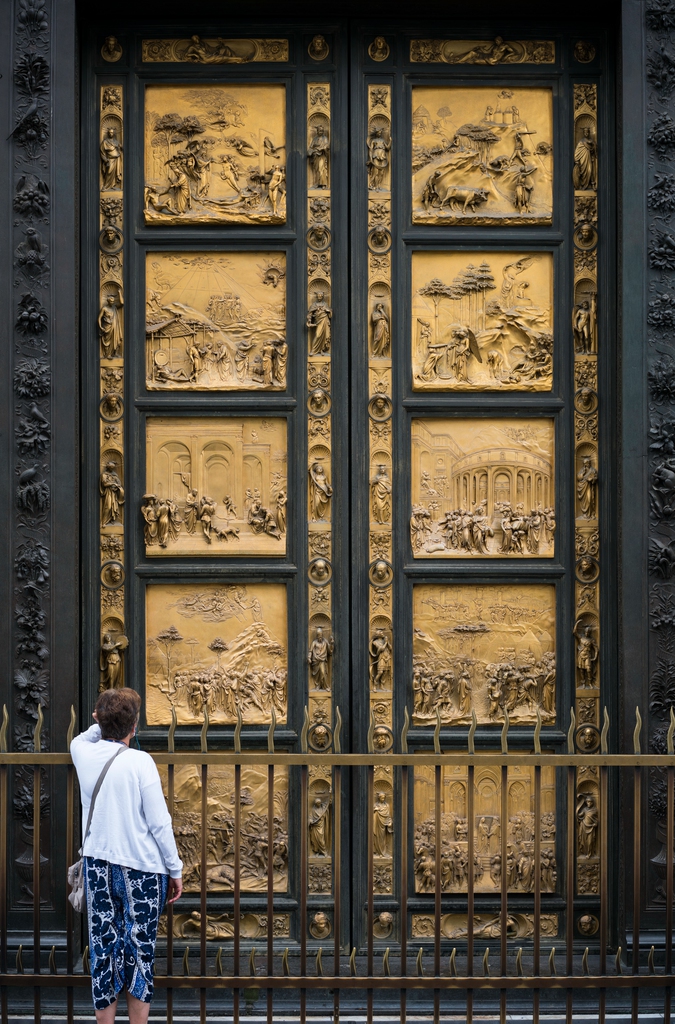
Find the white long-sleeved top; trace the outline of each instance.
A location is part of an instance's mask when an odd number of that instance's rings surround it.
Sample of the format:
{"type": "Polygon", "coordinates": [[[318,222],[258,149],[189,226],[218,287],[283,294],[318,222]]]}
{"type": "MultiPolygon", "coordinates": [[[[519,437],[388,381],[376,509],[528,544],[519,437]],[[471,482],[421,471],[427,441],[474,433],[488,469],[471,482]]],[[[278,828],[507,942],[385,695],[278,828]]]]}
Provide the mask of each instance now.
{"type": "MultiPolygon", "coordinates": [[[[171,822],[156,765],[148,753],[131,748],[115,759],[104,780],[96,800],[89,836],[84,841],[83,856],[96,858],[144,872],[168,874],[175,879],[181,876],[183,866],[178,854],[171,822]]],[[[92,794],[102,769],[118,748],[118,742],[102,740],[100,725],[96,724],[72,740],[70,750],[79,780],[83,813],[82,828],[84,836],[92,794]]]]}

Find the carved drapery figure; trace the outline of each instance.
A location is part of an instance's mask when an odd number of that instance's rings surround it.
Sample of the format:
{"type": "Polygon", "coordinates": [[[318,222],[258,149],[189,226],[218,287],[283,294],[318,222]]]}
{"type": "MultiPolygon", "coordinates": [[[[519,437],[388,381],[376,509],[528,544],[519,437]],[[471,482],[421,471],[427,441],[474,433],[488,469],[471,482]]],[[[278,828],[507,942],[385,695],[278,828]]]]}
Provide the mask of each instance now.
{"type": "Polygon", "coordinates": [[[324,291],[317,291],[315,295],[315,300],[308,309],[306,325],[312,332],[310,340],[310,354],[315,355],[326,354],[330,350],[332,310],[325,301],[324,291]]]}
{"type": "Polygon", "coordinates": [[[372,351],[374,356],[387,357],[390,352],[390,328],[389,317],[382,302],[378,302],[375,307],[371,316],[372,334],[372,351]]]}
{"type": "Polygon", "coordinates": [[[594,467],[590,456],[584,456],[582,466],[577,475],[577,496],[582,517],[588,519],[595,519],[597,515],[598,470],[594,467]]]}
{"type": "Polygon", "coordinates": [[[372,505],[372,514],[375,521],[381,524],[390,523],[391,515],[391,506],[392,484],[388,474],[387,466],[379,463],[375,477],[371,483],[372,505]]]}
{"type": "Polygon", "coordinates": [[[124,501],[124,490],[113,461],[107,461],[100,477],[99,487],[102,500],[101,511],[101,527],[120,521],[120,508],[124,501]]]}
{"type": "Polygon", "coordinates": [[[308,826],[310,846],[313,854],[326,857],[329,853],[329,845],[330,839],[329,828],[330,820],[329,816],[330,804],[330,798],[327,793],[325,798],[314,797],[310,811],[308,826]]]}
{"type": "Polygon", "coordinates": [[[596,668],[598,656],[598,647],[593,638],[592,627],[587,625],[580,629],[578,623],[573,633],[577,638],[577,656],[576,663],[580,678],[580,687],[593,687],[595,680],[596,668]]]}
{"type": "Polygon", "coordinates": [[[313,520],[321,520],[325,519],[329,508],[329,504],[333,493],[332,488],[326,477],[324,468],[321,462],[316,461],[311,466],[309,470],[310,498],[310,507],[313,520]]]}
{"type": "Polygon", "coordinates": [[[587,126],[583,128],[583,135],[575,147],[574,156],[573,181],[575,189],[582,190],[595,189],[597,185],[597,147],[592,135],[591,128],[587,126]]]}
{"type": "Polygon", "coordinates": [[[186,498],[184,513],[184,520],[186,531],[191,535],[195,533],[199,514],[199,501],[197,489],[190,489],[186,498]]]}
{"type": "Polygon", "coordinates": [[[279,339],[274,344],[273,362],[274,364],[274,376],[278,385],[282,387],[286,386],[287,373],[288,345],[284,339],[279,339]]]}
{"type": "Polygon", "coordinates": [[[329,672],[328,659],[332,656],[334,649],[334,640],[332,636],[328,639],[324,638],[322,627],[317,627],[315,639],[310,646],[308,657],[308,661],[313,688],[325,690],[329,689],[329,672]]]}
{"type": "Polygon", "coordinates": [[[116,689],[124,687],[124,669],[122,657],[122,653],[128,646],[128,638],[123,635],[114,637],[109,632],[103,635],[100,653],[100,669],[101,673],[100,690],[116,689]]]}
{"type": "Polygon", "coordinates": [[[370,673],[371,679],[371,685],[373,689],[391,689],[392,653],[390,642],[382,629],[378,629],[373,637],[369,646],[369,651],[371,659],[370,673]]]}
{"type": "Polygon", "coordinates": [[[157,497],[153,494],[145,494],[142,500],[141,511],[144,522],[144,537],[146,546],[151,546],[157,542],[158,532],[157,497]]]}
{"type": "Polygon", "coordinates": [[[391,838],[393,834],[393,821],[390,809],[384,791],[379,791],[373,809],[373,852],[375,856],[386,857],[391,857],[391,838]]]}
{"type": "Polygon", "coordinates": [[[102,186],[103,191],[122,189],[122,148],[115,136],[114,128],[108,127],[100,145],[100,155],[102,186]]]}
{"type": "Polygon", "coordinates": [[[286,521],[287,495],[286,491],[283,489],[278,492],[276,500],[276,521],[279,532],[282,534],[286,532],[286,521]]]}
{"type": "Polygon", "coordinates": [[[599,814],[595,798],[590,794],[584,794],[577,804],[576,812],[577,824],[578,850],[581,855],[592,857],[597,854],[597,840],[599,820],[599,814]]]}
{"type": "Polygon", "coordinates": [[[108,294],[105,301],[100,310],[98,318],[98,324],[102,347],[105,357],[110,358],[116,357],[120,354],[123,336],[120,316],[117,301],[114,295],[108,294]]]}
{"type": "Polygon", "coordinates": [[[327,128],[320,122],[314,129],[314,135],[307,150],[313,179],[312,184],[313,188],[327,188],[329,181],[329,161],[330,143],[327,128]]]}
{"type": "Polygon", "coordinates": [[[386,172],[389,166],[389,151],[392,143],[386,139],[383,128],[375,127],[368,139],[368,159],[367,164],[369,175],[369,189],[374,190],[380,190],[386,172]]]}

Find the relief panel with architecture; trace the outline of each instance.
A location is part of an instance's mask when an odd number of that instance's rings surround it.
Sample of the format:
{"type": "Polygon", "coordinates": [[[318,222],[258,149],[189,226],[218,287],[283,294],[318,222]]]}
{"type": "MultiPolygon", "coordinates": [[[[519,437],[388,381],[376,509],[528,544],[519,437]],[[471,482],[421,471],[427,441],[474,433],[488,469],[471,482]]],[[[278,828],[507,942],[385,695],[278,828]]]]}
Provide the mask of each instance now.
{"type": "Polygon", "coordinates": [[[441,87],[415,86],[412,91],[412,182],[413,222],[420,223],[550,224],[552,219],[553,144],[552,92],[550,88],[495,87],[441,87]]]}
{"type": "MultiPolygon", "coordinates": [[[[446,893],[467,891],[468,871],[468,829],[473,828],[474,868],[474,889],[478,892],[500,892],[502,883],[502,849],[501,778],[499,768],[476,768],[474,785],[474,819],[469,823],[467,816],[467,768],[442,768],[441,819],[441,890],[446,893]]],[[[528,893],[534,891],[535,871],[540,870],[542,893],[555,893],[557,881],[555,799],[555,769],[542,767],[540,823],[534,820],[534,772],[529,768],[515,767],[508,770],[507,843],[506,863],[507,885],[510,892],[528,893]],[[540,828],[541,852],[539,865],[534,864],[535,829],[540,828]]],[[[433,767],[415,769],[414,811],[415,815],[414,851],[415,888],[417,892],[434,893],[437,866],[435,852],[435,784],[433,767]]],[[[494,924],[494,915],[481,920],[474,918],[474,934],[483,938],[499,936],[499,930],[491,933],[488,923],[494,924]],[[488,931],[480,930],[488,924],[488,931]]],[[[458,917],[452,924],[450,938],[466,936],[466,919],[458,917]]],[[[513,937],[531,934],[524,922],[517,928],[510,922],[509,933],[513,937]]]]}
{"type": "Polygon", "coordinates": [[[153,390],[285,390],[287,382],[288,345],[286,339],[286,260],[283,251],[243,252],[153,252],[146,255],[146,386],[153,390]]]}
{"type": "Polygon", "coordinates": [[[183,85],[147,85],[145,100],[145,176],[144,203],[145,219],[148,224],[233,223],[280,224],[286,221],[286,166],[285,86],[281,84],[229,83],[225,84],[187,83],[183,85]]]}
{"type": "MultiPolygon", "coordinates": [[[[234,768],[227,766],[211,766],[208,773],[206,823],[207,839],[206,878],[208,892],[225,892],[234,890],[235,810],[234,768]]],[[[257,892],[266,890],[269,852],[268,831],[268,783],[266,767],[249,766],[242,768],[240,796],[241,819],[240,846],[240,882],[242,891],[257,892]]],[[[183,872],[184,886],[187,892],[199,891],[201,882],[200,873],[202,818],[202,782],[198,766],[184,766],[175,769],[173,827],[180,856],[184,864],[183,872]]],[[[275,892],[288,889],[288,777],[285,767],[275,770],[272,850],[275,892]]],[[[182,936],[194,935],[189,917],[180,917],[182,936]]],[[[167,790],[166,768],[159,768],[166,794],[167,790]]],[[[224,937],[211,929],[213,937],[224,937]]]]}
{"type": "Polygon", "coordinates": [[[284,555],[286,551],[287,501],[287,459],[286,420],[282,418],[219,418],[151,417],[146,422],[146,491],[141,500],[141,513],[147,556],[232,555],[284,555]]]}
{"type": "Polygon", "coordinates": [[[191,584],[153,584],[146,588],[146,717],[149,725],[169,725],[175,710],[179,724],[201,724],[206,712],[212,723],[235,724],[240,711],[244,724],[271,723],[273,710],[278,722],[285,722],[287,713],[287,592],[284,584],[191,584]]]}
{"type": "Polygon", "coordinates": [[[424,584],[413,587],[413,723],[420,725],[436,722],[437,711],[445,724],[469,724],[474,710],[479,724],[503,723],[507,712],[511,722],[536,723],[538,710],[545,724],[554,724],[556,716],[555,587],[546,584],[472,585],[424,584]]]}
{"type": "Polygon", "coordinates": [[[412,369],[414,390],[489,391],[551,391],[553,372],[553,260],[549,252],[446,251],[418,252],[412,256],[412,369]]]}
{"type": "Polygon", "coordinates": [[[411,473],[412,507],[410,522],[411,544],[415,558],[500,557],[552,557],[554,553],[555,515],[554,480],[554,424],[551,418],[519,418],[506,419],[460,418],[436,419],[413,419],[411,427],[411,473]]]}

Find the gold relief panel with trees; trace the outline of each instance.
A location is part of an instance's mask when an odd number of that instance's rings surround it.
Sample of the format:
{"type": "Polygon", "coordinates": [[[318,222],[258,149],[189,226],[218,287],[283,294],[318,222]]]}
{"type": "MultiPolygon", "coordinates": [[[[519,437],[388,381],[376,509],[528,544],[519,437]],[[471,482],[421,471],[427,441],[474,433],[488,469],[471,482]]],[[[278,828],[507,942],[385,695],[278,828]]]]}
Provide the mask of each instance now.
{"type": "Polygon", "coordinates": [[[286,222],[286,94],[284,85],[275,83],[235,83],[226,84],[188,83],[181,85],[147,85],[145,97],[145,171],[144,208],[146,224],[201,224],[216,223],[281,224],[286,222]]]}
{"type": "Polygon", "coordinates": [[[411,491],[412,505],[410,523],[411,546],[415,558],[552,557],[554,553],[555,503],[554,420],[546,417],[516,418],[453,418],[443,419],[413,419],[411,426],[411,491]]]}
{"type": "Polygon", "coordinates": [[[149,585],[146,590],[146,717],[149,725],[169,725],[175,709],[178,724],[195,724],[203,722],[205,711],[212,723],[235,724],[240,711],[244,724],[271,723],[273,710],[279,723],[287,720],[287,593],[285,584],[267,583],[250,584],[234,583],[225,585],[186,583],[149,585]]]}
{"type": "Polygon", "coordinates": [[[181,417],[149,417],[146,423],[146,493],[141,497],[141,512],[147,556],[239,555],[284,555],[286,550],[287,504],[287,431],[285,418],[181,417]]]}
{"type": "Polygon", "coordinates": [[[461,585],[447,584],[420,584],[413,587],[412,686],[414,725],[425,725],[436,721],[437,711],[445,724],[469,724],[474,710],[479,724],[502,724],[507,712],[511,723],[536,723],[538,711],[545,724],[554,724],[556,717],[556,629],[555,586],[546,584],[461,585]]]}
{"type": "MultiPolygon", "coordinates": [[[[230,892],[234,890],[235,826],[235,790],[234,769],[229,766],[211,766],[208,773],[206,823],[207,840],[206,883],[209,892],[230,892]]],[[[244,766],[241,772],[240,807],[241,811],[240,852],[240,885],[243,892],[259,892],[267,890],[269,848],[268,837],[268,775],[266,767],[244,766]]],[[[198,892],[201,884],[200,872],[202,817],[202,778],[198,766],[185,766],[175,768],[173,828],[182,863],[185,892],[198,892]]],[[[274,875],[274,891],[288,890],[288,772],[284,767],[275,769],[272,852],[274,875]]],[[[187,937],[190,932],[189,918],[182,917],[180,935],[187,937]]],[[[160,768],[165,795],[168,789],[166,768],[160,768]]]]}
{"type": "Polygon", "coordinates": [[[552,220],[553,188],[553,125],[551,89],[515,86],[507,88],[496,85],[485,87],[455,86],[415,86],[412,90],[412,186],[413,222],[423,224],[550,224],[552,220]]]}
{"type": "Polygon", "coordinates": [[[146,255],[146,386],[151,390],[286,390],[288,347],[286,339],[286,255],[282,251],[182,252],[151,252],[146,255]]]}
{"type": "MultiPolygon", "coordinates": [[[[525,767],[508,768],[507,808],[501,809],[501,777],[499,768],[476,768],[474,779],[474,814],[472,822],[468,820],[467,769],[459,767],[442,768],[441,811],[441,891],[447,893],[468,891],[468,831],[473,829],[474,869],[474,888],[476,892],[499,894],[502,883],[502,827],[507,828],[506,863],[507,888],[512,893],[534,892],[536,870],[540,871],[542,893],[554,893],[557,881],[555,795],[555,768],[544,766],[541,778],[541,813],[539,823],[534,819],[534,771],[525,767]],[[540,834],[541,852],[539,865],[534,860],[535,832],[538,828],[540,834]]],[[[436,880],[435,781],[433,767],[415,768],[414,783],[414,868],[416,892],[433,894],[436,880]]],[[[466,937],[467,920],[458,915],[451,925],[453,934],[446,937],[466,937]]],[[[513,936],[528,934],[524,923],[513,936]]],[[[473,932],[483,938],[491,937],[489,932],[473,932]]]]}
{"type": "Polygon", "coordinates": [[[551,252],[495,251],[416,251],[412,257],[412,361],[413,389],[417,391],[551,391],[553,375],[553,258],[551,252]]]}

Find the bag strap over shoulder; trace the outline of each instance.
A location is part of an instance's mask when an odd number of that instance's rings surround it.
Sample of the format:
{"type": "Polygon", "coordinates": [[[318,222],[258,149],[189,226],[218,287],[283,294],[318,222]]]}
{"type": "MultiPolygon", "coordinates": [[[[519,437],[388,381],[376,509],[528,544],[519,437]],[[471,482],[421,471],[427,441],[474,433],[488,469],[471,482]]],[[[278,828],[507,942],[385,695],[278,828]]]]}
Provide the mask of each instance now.
{"type": "Polygon", "coordinates": [[[106,763],[103,768],[98,778],[92,794],[89,811],[86,829],[82,842],[82,848],[83,848],[90,830],[95,803],[105,777],[113,762],[120,754],[129,749],[126,745],[121,745],[120,747],[106,763]]]}

